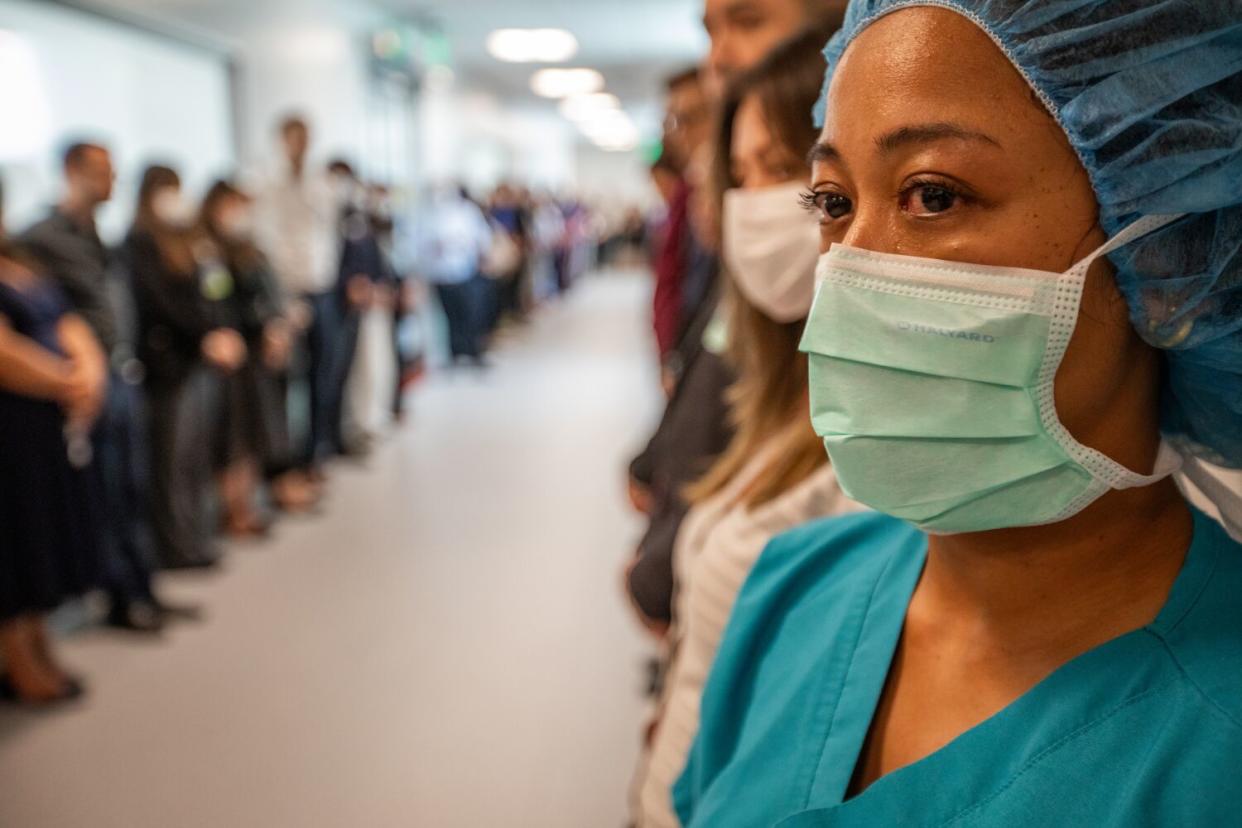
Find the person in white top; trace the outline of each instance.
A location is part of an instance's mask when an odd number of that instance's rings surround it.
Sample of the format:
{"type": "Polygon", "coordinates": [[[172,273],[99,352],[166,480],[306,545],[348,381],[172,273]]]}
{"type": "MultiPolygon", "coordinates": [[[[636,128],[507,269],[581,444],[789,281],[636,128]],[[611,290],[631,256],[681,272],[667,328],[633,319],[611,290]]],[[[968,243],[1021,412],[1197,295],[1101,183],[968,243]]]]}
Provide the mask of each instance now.
{"type": "Polygon", "coordinates": [[[294,316],[304,323],[304,346],[309,357],[308,377],[311,403],[310,430],[302,459],[308,467],[316,466],[332,449],[332,442],[339,433],[339,423],[331,422],[341,406],[332,396],[340,391],[333,379],[338,349],[339,308],[335,290],[339,276],[341,202],[325,171],[307,169],[307,157],[311,136],[306,120],[291,115],[280,122],[279,129],[285,163],[282,172],[260,189],[255,205],[256,236],[286,294],[301,300],[301,312],[294,316]]]}
{"type": "Polygon", "coordinates": [[[738,592],[765,546],[775,535],[813,519],[862,509],[842,493],[809,419],[807,359],[797,349],[812,299],[819,242],[818,222],[799,202],[810,172],[804,159],[817,138],[811,114],[826,66],[820,52],[829,33],[821,26],[784,42],[754,68],[732,79],[723,100],[715,185],[722,203],[723,260],[729,277],[729,352],[739,375],[732,392],[732,414],[738,431],[723,457],[689,493],[693,506],[680,530],[674,552],[676,592],[669,644],[672,655],[649,754],[639,773],[635,821],[642,828],[672,828],[679,825],[670,796],[698,730],[700,698],[738,592]]]}

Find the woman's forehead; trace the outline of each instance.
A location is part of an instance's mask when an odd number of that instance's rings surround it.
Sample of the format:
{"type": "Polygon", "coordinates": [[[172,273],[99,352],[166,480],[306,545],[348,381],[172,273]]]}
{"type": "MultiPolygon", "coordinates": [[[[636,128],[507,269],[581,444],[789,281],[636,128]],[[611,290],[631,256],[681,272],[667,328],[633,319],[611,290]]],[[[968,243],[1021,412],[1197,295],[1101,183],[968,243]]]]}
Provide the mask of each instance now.
{"type": "Polygon", "coordinates": [[[989,36],[966,18],[948,9],[917,6],[890,13],[864,29],[845,50],[829,89],[824,135],[829,141],[845,137],[841,132],[883,134],[915,122],[955,123],[969,130],[990,133],[1004,145],[1003,135],[1026,132],[1035,120],[1056,125],[1033,97],[1029,86],[989,36]]]}

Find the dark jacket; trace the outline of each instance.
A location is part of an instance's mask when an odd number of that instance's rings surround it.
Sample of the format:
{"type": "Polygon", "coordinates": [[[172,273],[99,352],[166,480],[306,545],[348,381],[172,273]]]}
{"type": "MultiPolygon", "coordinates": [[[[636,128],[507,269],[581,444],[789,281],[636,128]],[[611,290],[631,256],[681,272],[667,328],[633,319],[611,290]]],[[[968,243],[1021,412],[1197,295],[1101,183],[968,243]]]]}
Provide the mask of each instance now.
{"type": "Polygon", "coordinates": [[[631,571],[628,587],[636,604],[651,620],[671,622],[674,584],[673,552],[678,532],[689,508],[683,494],[685,488],[702,477],[726,448],[733,436],[726,395],[736,376],[724,357],[703,347],[703,336],[715,313],[716,297],[714,291],[701,305],[678,346],[683,361],[682,374],[657,429],[644,451],[630,465],[630,475],[652,492],[652,506],[648,528],[639,545],[637,562],[631,571]]]}
{"type": "Polygon", "coordinates": [[[219,326],[218,310],[203,294],[199,269],[189,275],[178,273],[166,264],[153,236],[141,231],[132,231],[123,245],[121,254],[132,276],[138,319],[138,355],[146,365],[149,381],[155,384],[180,382],[202,363],[201,344],[207,333],[219,326]]]}
{"type": "Polygon", "coordinates": [[[251,352],[260,346],[267,324],[281,314],[284,303],[283,296],[268,263],[260,256],[256,255],[252,258],[234,258],[228,265],[233,282],[231,293],[220,302],[218,317],[223,325],[237,330],[245,339],[251,352]]]}

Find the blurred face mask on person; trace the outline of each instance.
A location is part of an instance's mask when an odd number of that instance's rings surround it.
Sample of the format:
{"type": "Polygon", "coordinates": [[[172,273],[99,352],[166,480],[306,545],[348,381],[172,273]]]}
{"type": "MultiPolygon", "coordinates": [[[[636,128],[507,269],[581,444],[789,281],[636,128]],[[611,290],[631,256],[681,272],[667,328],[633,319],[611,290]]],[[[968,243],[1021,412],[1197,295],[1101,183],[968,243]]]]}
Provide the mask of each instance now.
{"type": "Polygon", "coordinates": [[[218,208],[215,222],[221,234],[230,241],[244,241],[250,239],[253,234],[254,223],[252,211],[247,202],[241,199],[232,198],[224,200],[218,208]]]}
{"type": "MultiPolygon", "coordinates": [[[[824,132],[813,154],[812,191],[822,231],[821,283],[802,343],[810,358],[813,421],[824,439],[844,490],[860,501],[934,532],[968,532],[1054,522],[1071,517],[1110,489],[1148,485],[1173,470],[1170,457],[1158,451],[1158,355],[1136,335],[1111,274],[1091,183],[1062,130],[989,37],[966,18],[940,8],[901,9],[873,23],[848,47],[831,81],[824,132]],[[952,60],[928,60],[926,43],[953,43],[952,60]]],[[[1117,243],[1151,232],[1164,218],[1124,230],[1117,243]]]]}
{"type": "Polygon", "coordinates": [[[804,159],[778,141],[768,127],[760,99],[753,95],[743,100],[734,120],[731,156],[732,178],[739,186],[725,193],[723,216],[723,255],[731,275],[743,296],[769,318],[784,323],[804,318],[810,309],[814,286],[814,275],[819,252],[819,222],[808,212],[801,198],[807,186],[808,172],[804,159]]]}
{"type": "Polygon", "coordinates": [[[793,34],[808,21],[808,0],[706,0],[703,21],[711,42],[707,65],[714,84],[722,85],[741,72],[751,68],[780,42],[793,34]]]}
{"type": "Polygon", "coordinates": [[[75,205],[88,210],[106,202],[112,198],[115,176],[110,154],[107,150],[99,147],[92,147],[85,150],[78,158],[66,165],[65,174],[67,200],[75,205]]]}
{"type": "Polygon", "coordinates": [[[156,218],[170,227],[181,229],[186,229],[194,225],[197,209],[193,202],[185,196],[180,188],[174,187],[164,187],[155,193],[152,198],[152,210],[156,218]]]}
{"type": "Polygon", "coordinates": [[[334,199],[338,206],[342,208],[354,206],[358,206],[360,199],[360,188],[357,180],[350,175],[342,172],[331,172],[329,176],[329,185],[334,199]]]}

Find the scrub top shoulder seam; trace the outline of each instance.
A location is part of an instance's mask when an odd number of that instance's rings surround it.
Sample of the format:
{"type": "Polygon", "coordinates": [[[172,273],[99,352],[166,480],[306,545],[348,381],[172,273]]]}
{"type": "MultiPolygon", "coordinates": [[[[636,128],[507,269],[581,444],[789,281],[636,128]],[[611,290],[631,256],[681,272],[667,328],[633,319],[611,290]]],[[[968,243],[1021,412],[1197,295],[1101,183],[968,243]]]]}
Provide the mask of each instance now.
{"type": "Polygon", "coordinates": [[[1089,733],[1132,706],[1163,690],[1168,686],[1168,682],[1163,682],[1126,699],[1101,716],[1072,731],[1041,750],[1027,761],[1012,777],[989,795],[973,803],[947,819],[941,824],[947,826],[966,818],[1003,794],[1023,777],[1028,771],[1032,770],[1044,760],[1072,742],[1089,733]]]}
{"type": "Polygon", "coordinates": [[[1197,696],[1206,704],[1228,720],[1235,728],[1242,730],[1242,722],[1232,713],[1222,705],[1198,683],[1178,658],[1175,648],[1157,630],[1148,628],[1144,630],[1157,640],[1162,646],[1179,675],[1194,691],[1197,696]]]}

